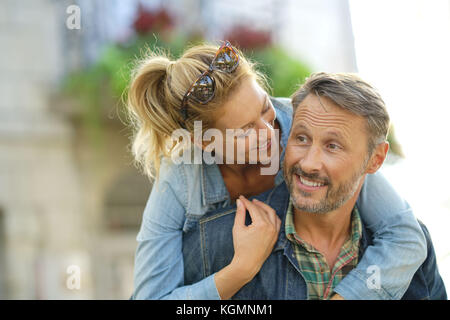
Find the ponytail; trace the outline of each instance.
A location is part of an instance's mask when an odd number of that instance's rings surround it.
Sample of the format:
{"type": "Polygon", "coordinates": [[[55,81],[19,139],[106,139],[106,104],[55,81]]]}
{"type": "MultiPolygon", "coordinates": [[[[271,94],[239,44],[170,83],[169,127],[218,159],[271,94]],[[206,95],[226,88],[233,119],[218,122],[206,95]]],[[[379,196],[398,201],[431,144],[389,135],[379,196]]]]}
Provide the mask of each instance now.
{"type": "Polygon", "coordinates": [[[172,62],[166,56],[151,56],[141,63],[134,73],[128,93],[128,108],[131,117],[134,121],[134,128],[135,130],[131,149],[136,162],[143,170],[145,174],[151,178],[156,178],[160,165],[160,159],[161,155],[168,156],[167,141],[170,137],[172,132],[180,126],[175,120],[173,113],[169,112],[169,109],[166,104],[166,87],[164,84],[167,77],[167,69],[172,62]]]}

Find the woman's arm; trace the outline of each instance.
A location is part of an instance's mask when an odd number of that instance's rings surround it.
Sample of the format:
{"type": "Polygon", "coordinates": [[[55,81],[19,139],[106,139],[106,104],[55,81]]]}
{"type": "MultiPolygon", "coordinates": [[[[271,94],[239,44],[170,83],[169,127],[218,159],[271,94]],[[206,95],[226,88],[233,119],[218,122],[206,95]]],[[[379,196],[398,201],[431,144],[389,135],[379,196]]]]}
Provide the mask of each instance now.
{"type": "Polygon", "coordinates": [[[241,196],[241,205],[237,208],[233,230],[233,242],[235,253],[232,262],[221,270],[194,284],[184,286],[184,268],[182,250],[182,229],[184,222],[184,209],[167,182],[154,186],[146,206],[140,231],[137,237],[138,245],[135,258],[134,281],[135,289],[131,299],[193,299],[197,300],[218,299],[227,299],[231,297],[257,274],[263,263],[270,254],[277,239],[281,223],[274,210],[258,202],[251,202],[241,196]],[[252,218],[252,226],[245,226],[245,212],[247,208],[252,218]]]}
{"type": "Polygon", "coordinates": [[[137,237],[138,244],[135,256],[134,277],[134,290],[132,298],[136,299],[220,299],[214,280],[214,274],[192,285],[184,286],[184,269],[182,251],[182,229],[184,222],[184,209],[167,182],[158,182],[157,181],[153,187],[144,211],[141,227],[137,237]]]}
{"type": "Polygon", "coordinates": [[[381,173],[367,175],[356,205],[359,209],[364,225],[373,232],[373,245],[368,247],[359,263],[336,287],[334,291],[346,299],[401,299],[408,287],[415,273],[427,256],[427,249],[425,236],[408,203],[400,197],[381,173]],[[374,271],[379,271],[379,286],[372,282],[374,271]]]}

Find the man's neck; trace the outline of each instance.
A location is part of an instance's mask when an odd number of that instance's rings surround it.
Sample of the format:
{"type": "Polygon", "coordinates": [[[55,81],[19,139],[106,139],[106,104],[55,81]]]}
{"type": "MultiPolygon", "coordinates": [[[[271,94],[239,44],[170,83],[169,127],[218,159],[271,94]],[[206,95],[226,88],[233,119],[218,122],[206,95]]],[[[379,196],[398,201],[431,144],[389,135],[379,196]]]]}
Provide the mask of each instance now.
{"type": "Polygon", "coordinates": [[[301,211],[293,207],[295,229],[297,234],[305,241],[311,245],[325,256],[331,270],[342,247],[351,232],[351,215],[362,186],[362,181],[354,196],[338,209],[324,214],[312,213],[301,211]]]}

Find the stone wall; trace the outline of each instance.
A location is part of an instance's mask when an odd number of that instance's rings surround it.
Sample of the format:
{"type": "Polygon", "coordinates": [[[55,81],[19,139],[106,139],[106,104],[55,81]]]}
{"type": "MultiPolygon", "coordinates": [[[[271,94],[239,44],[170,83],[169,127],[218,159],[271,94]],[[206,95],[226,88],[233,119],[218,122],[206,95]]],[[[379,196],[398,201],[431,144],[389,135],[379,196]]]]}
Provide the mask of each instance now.
{"type": "Polygon", "coordinates": [[[3,292],[4,297],[16,299],[91,297],[89,291],[70,291],[65,288],[66,267],[71,264],[78,264],[87,271],[88,263],[81,235],[83,223],[80,214],[83,210],[77,169],[73,154],[73,145],[74,132],[69,124],[48,111],[49,97],[61,78],[64,69],[61,42],[58,7],[54,1],[23,1],[5,0],[0,3],[0,110],[0,206],[3,210],[3,225],[6,271],[3,292]]]}

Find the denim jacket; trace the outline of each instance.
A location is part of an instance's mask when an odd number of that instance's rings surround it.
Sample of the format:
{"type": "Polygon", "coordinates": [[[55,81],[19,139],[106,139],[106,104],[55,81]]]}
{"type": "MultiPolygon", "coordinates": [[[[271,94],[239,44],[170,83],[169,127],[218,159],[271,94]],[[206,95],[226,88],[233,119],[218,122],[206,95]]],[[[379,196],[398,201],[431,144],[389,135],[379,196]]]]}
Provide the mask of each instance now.
{"type": "MultiPolygon", "coordinates": [[[[231,229],[234,219],[235,203],[231,203],[229,195],[217,164],[174,164],[168,159],[162,159],[159,178],[154,184],[144,211],[141,227],[137,237],[138,244],[135,259],[133,299],[220,299],[214,280],[215,273],[228,264],[234,255],[231,229]]],[[[372,232],[373,242],[367,248],[357,267],[350,272],[334,290],[346,299],[399,299],[403,297],[415,273],[427,257],[427,240],[408,203],[400,197],[380,172],[367,176],[356,204],[365,227],[372,232]],[[368,272],[373,264],[380,268],[381,287],[374,289],[366,284],[372,274],[368,272]]],[[[239,291],[233,298],[255,298],[247,288],[268,288],[268,291],[256,290],[262,293],[278,290],[277,281],[289,281],[294,274],[277,274],[266,280],[264,270],[273,268],[272,261],[285,241],[280,230],[280,237],[273,250],[256,277],[239,291]]],[[[275,177],[275,187],[255,197],[271,205],[280,217],[284,216],[289,195],[286,191],[281,168],[275,177]]],[[[273,98],[272,102],[276,111],[276,117],[281,129],[281,145],[283,149],[280,162],[282,164],[292,121],[292,107],[289,99],[273,98]]],[[[304,299],[306,292],[287,292],[282,298],[304,299]]]]}
{"type": "MultiPolygon", "coordinates": [[[[306,300],[308,296],[308,288],[294,253],[292,242],[287,240],[285,232],[285,221],[287,208],[289,200],[289,192],[284,182],[274,189],[254,197],[268,204],[276,210],[282,222],[278,239],[271,254],[265,262],[257,275],[234,295],[231,299],[256,300],[263,300],[267,299],[278,300],[306,300]]],[[[234,220],[235,206],[230,206],[223,209],[214,210],[201,217],[195,224],[192,230],[186,233],[183,238],[183,257],[186,264],[185,269],[185,284],[187,285],[195,283],[218,271],[230,263],[233,257],[232,230],[234,220]]],[[[446,299],[445,287],[438,271],[432,242],[427,230],[424,225],[420,224],[426,236],[427,246],[427,258],[414,275],[410,284],[402,298],[412,300],[435,299],[446,299]]],[[[363,259],[367,250],[373,243],[373,234],[365,228],[363,224],[359,256],[363,259]]],[[[374,280],[367,287],[376,289],[378,281],[374,280]]],[[[385,282],[382,273],[376,275],[381,283],[385,282]]],[[[374,267],[366,271],[370,276],[374,273],[374,267]]],[[[379,271],[383,264],[374,265],[379,271]]],[[[248,213],[246,224],[251,222],[248,213]]]]}

